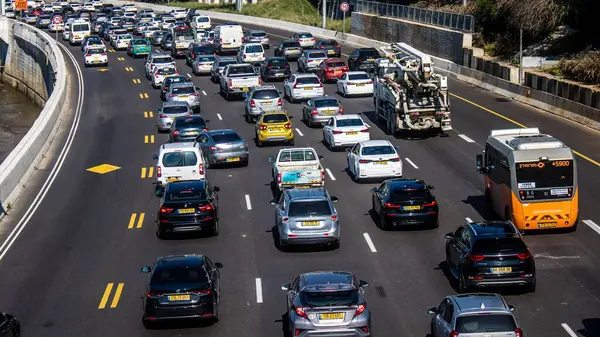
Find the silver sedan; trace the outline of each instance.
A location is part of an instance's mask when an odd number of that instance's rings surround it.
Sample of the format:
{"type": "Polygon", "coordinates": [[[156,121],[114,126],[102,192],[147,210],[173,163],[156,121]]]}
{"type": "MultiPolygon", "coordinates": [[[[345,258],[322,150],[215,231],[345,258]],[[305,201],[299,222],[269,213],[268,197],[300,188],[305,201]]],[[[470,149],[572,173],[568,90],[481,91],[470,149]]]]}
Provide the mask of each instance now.
{"type": "Polygon", "coordinates": [[[208,167],[221,164],[240,164],[243,166],[247,166],[249,161],[249,154],[248,145],[234,130],[226,129],[219,130],[215,130],[207,131],[199,135],[196,140],[201,147],[204,157],[205,165],[208,167]]]}
{"type": "Polygon", "coordinates": [[[210,74],[213,66],[217,58],[213,55],[200,54],[202,55],[197,55],[195,59],[192,64],[192,70],[194,75],[205,74],[203,75],[210,74]]]}
{"type": "Polygon", "coordinates": [[[315,71],[319,66],[322,62],[328,58],[326,51],[316,50],[305,50],[302,55],[297,61],[298,68],[298,72],[308,72],[315,71]]]}
{"type": "Polygon", "coordinates": [[[184,116],[192,115],[192,111],[186,102],[166,102],[157,110],[157,126],[158,132],[163,132],[167,131],[171,128],[174,118],[184,116]]]}
{"type": "Polygon", "coordinates": [[[304,122],[310,127],[317,125],[322,125],[328,122],[331,117],[336,116],[344,112],[343,108],[337,98],[330,96],[322,96],[313,98],[302,104],[302,117],[304,122]]]}
{"type": "Polygon", "coordinates": [[[190,82],[183,83],[175,83],[171,84],[168,90],[165,95],[167,102],[186,102],[196,113],[200,112],[200,97],[197,87],[194,87],[194,84],[190,82]]]}

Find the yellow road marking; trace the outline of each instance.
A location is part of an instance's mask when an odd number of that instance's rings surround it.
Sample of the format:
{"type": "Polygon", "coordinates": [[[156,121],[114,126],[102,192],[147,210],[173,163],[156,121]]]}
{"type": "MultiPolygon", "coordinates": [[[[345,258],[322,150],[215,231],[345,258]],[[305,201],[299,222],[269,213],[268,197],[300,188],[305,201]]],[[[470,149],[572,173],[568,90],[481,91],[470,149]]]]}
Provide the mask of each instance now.
{"type": "Polygon", "coordinates": [[[146,93],[144,93],[144,98],[148,99],[149,97],[150,96],[146,93]]]}
{"type": "Polygon", "coordinates": [[[124,69],[128,72],[132,72],[135,70],[131,67],[127,67],[124,69]]]}
{"type": "Polygon", "coordinates": [[[151,111],[144,111],[144,118],[152,118],[153,116],[153,112],[151,111]]]}
{"type": "Polygon", "coordinates": [[[99,174],[104,174],[117,170],[119,170],[121,167],[116,166],[108,164],[102,164],[86,169],[86,171],[87,171],[99,174]]]}
{"type": "Polygon", "coordinates": [[[128,225],[128,229],[139,228],[137,229],[142,228],[144,219],[145,219],[145,213],[140,213],[138,218],[137,213],[133,213],[130,218],[128,225]],[[136,218],[137,220],[137,226],[136,223],[136,218]]]}
{"type": "Polygon", "coordinates": [[[119,283],[117,287],[116,291],[111,304],[110,308],[116,308],[118,304],[124,285],[124,283],[119,283]]]}
{"type": "Polygon", "coordinates": [[[148,143],[153,144],[154,142],[154,135],[149,135],[151,136],[145,135],[144,138],[144,143],[146,144],[150,144],[148,143]]]}
{"type": "Polygon", "coordinates": [[[99,305],[98,308],[99,309],[104,309],[106,306],[107,302],[112,290],[114,284],[112,283],[108,283],[99,305]]]}
{"type": "Polygon", "coordinates": [[[141,178],[152,178],[154,169],[154,167],[153,166],[146,168],[147,167],[142,167],[141,172],[141,178]]]}
{"type": "Polygon", "coordinates": [[[121,57],[116,58],[120,61],[124,61],[124,59],[125,58],[121,57]]]}
{"type": "Polygon", "coordinates": [[[139,79],[133,79],[132,81],[134,82],[132,83],[139,84],[141,83],[141,80],[139,79]]]}
{"type": "Polygon", "coordinates": [[[116,52],[114,49],[109,49],[109,52],[113,53],[116,52]]]}

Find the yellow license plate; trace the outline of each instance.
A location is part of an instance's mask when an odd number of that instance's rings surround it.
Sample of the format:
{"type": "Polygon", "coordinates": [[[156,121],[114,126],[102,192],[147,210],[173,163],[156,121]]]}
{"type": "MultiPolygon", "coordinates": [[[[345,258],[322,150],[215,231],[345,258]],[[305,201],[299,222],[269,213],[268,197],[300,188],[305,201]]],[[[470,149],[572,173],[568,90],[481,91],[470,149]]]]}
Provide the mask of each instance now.
{"type": "Polygon", "coordinates": [[[380,165],[387,165],[388,163],[388,161],[378,161],[380,162],[375,162],[375,164],[380,165]]]}
{"type": "Polygon", "coordinates": [[[240,160],[240,158],[238,157],[235,157],[231,158],[227,158],[226,161],[229,162],[239,162],[240,160]]]}
{"type": "Polygon", "coordinates": [[[350,135],[356,135],[359,133],[357,132],[348,132],[345,134],[350,135]]]}
{"type": "Polygon", "coordinates": [[[179,212],[181,214],[186,214],[195,213],[195,209],[193,208],[186,208],[184,209],[179,209],[178,213],[179,212]]]}
{"type": "Polygon", "coordinates": [[[230,46],[230,44],[228,43],[224,43],[223,46],[226,47],[230,46]]]}
{"type": "Polygon", "coordinates": [[[312,90],[312,87],[305,87],[304,90],[312,90]]]}
{"type": "Polygon", "coordinates": [[[557,223],[555,222],[545,222],[541,223],[538,223],[538,227],[541,228],[553,228],[557,226],[557,223]]]}
{"type": "Polygon", "coordinates": [[[249,88],[245,87],[240,89],[243,89],[241,90],[245,92],[249,91],[249,88]]]}
{"type": "Polygon", "coordinates": [[[186,95],[182,95],[183,96],[179,96],[181,97],[179,98],[186,99],[190,96],[186,95]]]}
{"type": "Polygon", "coordinates": [[[331,50],[327,52],[329,53],[327,54],[335,54],[335,51],[331,50]]]}
{"type": "Polygon", "coordinates": [[[324,113],[328,115],[331,115],[335,113],[335,110],[325,110],[324,113]]]}
{"type": "Polygon", "coordinates": [[[306,221],[302,223],[304,224],[302,225],[307,226],[317,226],[319,225],[319,221],[306,221]]]}
{"type": "Polygon", "coordinates": [[[363,83],[358,83],[357,85],[358,87],[362,87],[366,85],[363,83]]]}
{"type": "Polygon", "coordinates": [[[403,209],[406,210],[420,210],[421,208],[421,206],[419,205],[415,206],[404,206],[403,209]]]}
{"type": "Polygon", "coordinates": [[[187,132],[186,135],[196,135],[199,133],[197,132],[187,132]]]}
{"type": "Polygon", "coordinates": [[[169,301],[189,301],[190,299],[190,295],[188,294],[184,295],[174,295],[168,296],[169,301]]]}
{"type": "Polygon", "coordinates": [[[266,102],[262,102],[261,104],[272,104],[272,101],[264,101],[266,102]]]}
{"type": "Polygon", "coordinates": [[[176,177],[170,177],[172,178],[168,178],[167,181],[170,182],[178,181],[180,178],[176,177]]]}
{"type": "Polygon", "coordinates": [[[491,272],[494,273],[507,273],[512,272],[512,267],[498,267],[496,268],[491,268],[491,272]]]}
{"type": "Polygon", "coordinates": [[[368,61],[374,61],[374,58],[369,58],[368,61]]]}
{"type": "Polygon", "coordinates": [[[344,313],[321,313],[323,314],[319,314],[319,319],[322,320],[334,320],[343,319],[344,317],[344,313]]]}

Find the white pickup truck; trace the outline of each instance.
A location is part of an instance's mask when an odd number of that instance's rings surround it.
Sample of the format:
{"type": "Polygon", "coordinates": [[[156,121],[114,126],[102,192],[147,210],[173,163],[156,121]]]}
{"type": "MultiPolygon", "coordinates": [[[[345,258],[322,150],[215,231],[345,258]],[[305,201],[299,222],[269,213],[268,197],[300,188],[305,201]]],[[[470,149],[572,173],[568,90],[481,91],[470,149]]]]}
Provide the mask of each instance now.
{"type": "Polygon", "coordinates": [[[251,64],[244,63],[240,64],[230,64],[225,67],[223,71],[223,74],[220,78],[220,92],[228,101],[232,95],[243,97],[251,88],[262,85],[262,82],[260,76],[251,64]]]}
{"type": "Polygon", "coordinates": [[[286,188],[299,188],[320,187],[324,186],[325,178],[325,171],[320,161],[323,157],[317,154],[313,148],[307,147],[303,148],[285,148],[278,151],[277,157],[269,157],[269,161],[273,163],[272,175],[274,184],[278,187],[279,192],[286,188]]]}

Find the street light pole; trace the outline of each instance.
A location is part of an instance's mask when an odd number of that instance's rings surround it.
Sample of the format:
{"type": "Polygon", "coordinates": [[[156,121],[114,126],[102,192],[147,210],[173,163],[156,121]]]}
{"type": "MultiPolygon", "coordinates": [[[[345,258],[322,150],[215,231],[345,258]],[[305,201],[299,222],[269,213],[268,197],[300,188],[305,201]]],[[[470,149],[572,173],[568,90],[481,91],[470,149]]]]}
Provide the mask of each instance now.
{"type": "Polygon", "coordinates": [[[518,75],[519,84],[522,85],[523,83],[523,31],[524,30],[520,29],[520,42],[519,61],[519,77],[518,75]]]}
{"type": "Polygon", "coordinates": [[[322,0],[322,28],[325,29],[326,29],[326,4],[327,0],[322,0]]]}
{"type": "Polygon", "coordinates": [[[5,0],[0,0],[1,10],[0,8],[1,14],[2,15],[4,16],[6,14],[5,12],[5,8],[6,4],[5,0]]]}

